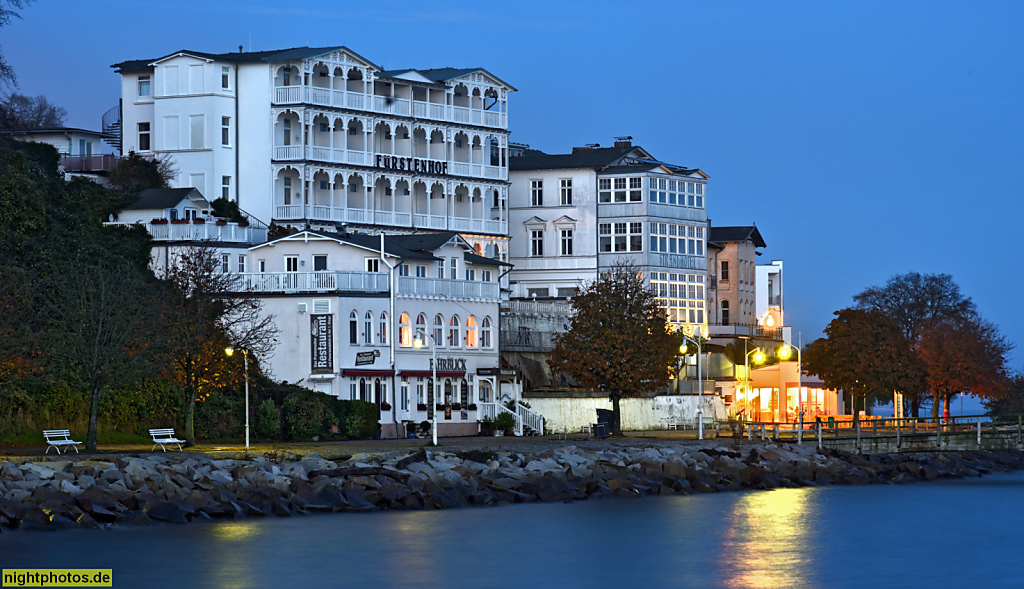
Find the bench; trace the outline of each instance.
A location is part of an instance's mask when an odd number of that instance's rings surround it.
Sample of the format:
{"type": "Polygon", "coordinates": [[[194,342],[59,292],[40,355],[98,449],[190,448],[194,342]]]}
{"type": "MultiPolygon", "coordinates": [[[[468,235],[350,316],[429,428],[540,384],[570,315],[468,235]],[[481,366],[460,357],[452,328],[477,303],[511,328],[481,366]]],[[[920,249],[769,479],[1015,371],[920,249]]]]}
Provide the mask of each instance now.
{"type": "Polygon", "coordinates": [[[75,441],[70,438],[70,430],[64,429],[62,430],[43,430],[43,435],[47,442],[48,446],[45,453],[48,453],[50,448],[55,448],[60,455],[62,447],[72,446],[78,454],[77,446],[84,442],[75,441]]]}
{"type": "Polygon", "coordinates": [[[181,452],[182,451],[181,444],[187,441],[175,438],[174,428],[157,428],[155,429],[148,429],[154,443],[152,451],[155,451],[156,446],[159,446],[166,452],[165,444],[176,444],[181,452]]]}

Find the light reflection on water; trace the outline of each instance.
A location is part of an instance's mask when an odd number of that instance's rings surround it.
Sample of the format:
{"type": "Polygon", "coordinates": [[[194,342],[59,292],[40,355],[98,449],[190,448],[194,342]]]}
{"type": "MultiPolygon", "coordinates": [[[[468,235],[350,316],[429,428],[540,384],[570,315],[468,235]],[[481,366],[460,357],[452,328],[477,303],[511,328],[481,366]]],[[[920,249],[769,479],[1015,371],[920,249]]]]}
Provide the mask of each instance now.
{"type": "Polygon", "coordinates": [[[764,587],[1020,587],[1019,535],[1024,526],[1024,471],[980,479],[899,486],[827,487],[637,499],[611,499],[562,504],[538,504],[439,511],[404,511],[363,514],[330,514],[110,530],[45,533],[0,533],[0,566],[8,568],[113,568],[115,587],[330,587],[355,585],[401,587],[545,587],[620,586],[757,588],[764,587]]]}

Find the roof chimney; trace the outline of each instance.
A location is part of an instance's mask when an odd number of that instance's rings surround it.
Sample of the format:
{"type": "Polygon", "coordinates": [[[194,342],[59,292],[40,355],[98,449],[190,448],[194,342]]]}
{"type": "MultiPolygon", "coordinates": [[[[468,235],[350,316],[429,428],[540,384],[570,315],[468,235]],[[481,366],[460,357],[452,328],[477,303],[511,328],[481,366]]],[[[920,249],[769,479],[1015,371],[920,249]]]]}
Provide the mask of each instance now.
{"type": "Polygon", "coordinates": [[[632,147],[632,136],[621,136],[614,138],[614,148],[628,148],[632,147]]]}
{"type": "Polygon", "coordinates": [[[601,147],[597,142],[592,144],[587,144],[582,147],[573,147],[572,154],[581,154],[590,152],[601,147]]]}

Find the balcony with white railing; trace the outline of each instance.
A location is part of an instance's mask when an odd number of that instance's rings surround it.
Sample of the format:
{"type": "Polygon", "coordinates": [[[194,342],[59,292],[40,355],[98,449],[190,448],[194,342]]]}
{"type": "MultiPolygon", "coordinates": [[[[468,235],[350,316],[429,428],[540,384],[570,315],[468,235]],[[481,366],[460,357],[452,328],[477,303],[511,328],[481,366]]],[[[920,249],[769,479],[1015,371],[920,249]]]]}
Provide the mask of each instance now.
{"type": "Polygon", "coordinates": [[[388,225],[398,227],[421,229],[446,230],[465,232],[502,235],[506,233],[507,222],[502,220],[456,217],[449,218],[442,215],[414,214],[403,211],[374,211],[366,209],[335,207],[327,205],[308,205],[291,204],[275,206],[274,220],[283,221],[310,220],[367,224],[388,225]]]}
{"type": "Polygon", "coordinates": [[[419,101],[388,96],[370,95],[358,92],[350,92],[345,90],[296,85],[274,87],[274,104],[286,105],[306,103],[311,105],[358,110],[371,110],[378,113],[456,123],[507,129],[507,114],[502,112],[481,110],[474,108],[419,101]]]}
{"type": "Polygon", "coordinates": [[[500,299],[500,285],[495,282],[481,282],[458,280],[423,278],[403,276],[398,278],[398,284],[397,295],[407,297],[429,297],[496,300],[500,299]]]}
{"type": "MultiPolygon", "coordinates": [[[[215,219],[202,219],[198,222],[193,220],[185,222],[170,221],[165,219],[155,219],[145,225],[154,242],[200,242],[237,243],[253,245],[266,242],[268,238],[268,231],[266,227],[253,226],[246,223],[229,222],[215,219]]],[[[105,226],[128,226],[135,223],[115,222],[107,222],[105,226]]]]}
{"type": "Polygon", "coordinates": [[[321,271],[319,272],[293,272],[247,273],[238,274],[241,289],[252,292],[314,292],[318,293],[339,292],[354,292],[383,293],[388,292],[388,275],[383,273],[364,272],[321,271]]]}

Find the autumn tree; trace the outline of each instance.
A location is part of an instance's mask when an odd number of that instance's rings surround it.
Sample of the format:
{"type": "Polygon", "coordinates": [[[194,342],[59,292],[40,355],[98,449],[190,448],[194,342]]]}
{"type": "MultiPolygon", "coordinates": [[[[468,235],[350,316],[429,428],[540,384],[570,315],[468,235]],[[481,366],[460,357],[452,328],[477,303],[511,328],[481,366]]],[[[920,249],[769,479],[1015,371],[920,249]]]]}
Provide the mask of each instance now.
{"type": "Polygon", "coordinates": [[[75,374],[89,387],[89,416],[86,449],[95,451],[97,443],[99,407],[102,395],[112,388],[129,383],[143,376],[149,357],[146,349],[151,341],[151,307],[146,304],[145,283],[138,270],[125,261],[114,258],[103,258],[88,266],[65,267],[63,272],[51,274],[45,286],[46,312],[49,324],[46,333],[52,358],[63,369],[75,374]]]}
{"type": "Polygon", "coordinates": [[[228,345],[248,350],[253,359],[263,357],[273,349],[278,331],[271,316],[263,313],[261,300],[247,292],[238,275],[222,271],[218,251],[213,247],[197,245],[179,248],[163,275],[173,289],[165,314],[165,328],[170,340],[169,361],[173,367],[173,377],[185,395],[185,436],[191,446],[195,444],[194,419],[196,401],[207,399],[214,389],[225,382],[227,370],[237,372],[237,367],[229,364],[223,348],[228,345]]]}
{"type": "MultiPolygon", "coordinates": [[[[949,274],[924,274],[911,272],[891,277],[884,286],[870,286],[853,297],[859,309],[875,309],[886,315],[902,332],[909,346],[915,349],[919,347],[923,331],[927,325],[937,325],[946,320],[957,320],[974,315],[976,311],[974,303],[962,294],[958,286],[949,274]]],[[[910,414],[917,417],[923,402],[927,399],[929,391],[925,390],[925,381],[921,380],[921,389],[901,391],[910,405],[910,414]]]]}
{"type": "Polygon", "coordinates": [[[860,403],[874,396],[891,394],[894,390],[916,390],[920,389],[921,371],[901,329],[878,309],[841,309],[824,331],[826,337],[813,341],[803,354],[803,361],[808,373],[819,375],[827,388],[841,389],[852,397],[854,422],[859,422],[860,403]]]}
{"type": "Polygon", "coordinates": [[[548,361],[553,371],[566,373],[583,385],[607,392],[613,407],[612,432],[621,435],[620,400],[666,386],[679,351],[681,338],[668,323],[664,309],[659,306],[652,291],[645,284],[642,274],[631,265],[618,265],[583,288],[571,301],[570,329],[557,338],[555,348],[548,361]]]}

